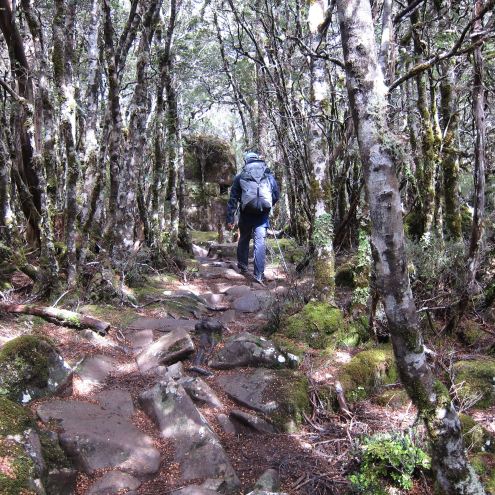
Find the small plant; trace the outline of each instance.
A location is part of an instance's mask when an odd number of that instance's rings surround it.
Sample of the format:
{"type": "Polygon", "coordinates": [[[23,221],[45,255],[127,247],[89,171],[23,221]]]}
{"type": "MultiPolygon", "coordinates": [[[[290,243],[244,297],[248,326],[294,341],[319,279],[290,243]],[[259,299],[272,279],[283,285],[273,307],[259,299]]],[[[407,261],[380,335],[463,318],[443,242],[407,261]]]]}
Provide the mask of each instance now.
{"type": "Polygon", "coordinates": [[[360,471],[350,475],[349,478],[356,492],[371,495],[388,495],[387,487],[393,487],[407,491],[411,489],[413,485],[412,481],[414,473],[421,469],[430,469],[430,458],[422,449],[414,445],[409,436],[400,434],[376,434],[363,440],[360,447],[360,471]]]}

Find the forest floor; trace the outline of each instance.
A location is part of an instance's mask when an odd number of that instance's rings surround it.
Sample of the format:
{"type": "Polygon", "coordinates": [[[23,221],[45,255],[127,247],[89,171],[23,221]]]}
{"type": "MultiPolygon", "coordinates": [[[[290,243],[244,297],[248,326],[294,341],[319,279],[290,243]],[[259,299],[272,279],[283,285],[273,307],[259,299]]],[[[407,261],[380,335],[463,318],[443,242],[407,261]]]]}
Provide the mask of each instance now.
{"type": "MultiPolygon", "coordinates": [[[[46,336],[53,340],[64,359],[75,368],[72,384],[59,393],[60,399],[98,403],[100,397],[115,389],[129,391],[134,407],[131,419],[136,428],[152,437],[154,446],[160,453],[160,466],[158,473],[140,477],[140,486],[133,493],[144,495],[165,494],[202,480],[185,480],[180,477],[181,465],[176,462],[174,442],[161,436],[156,424],[138,407],[140,394],[158,382],[155,375],[142,372],[136,364],[136,332],[143,332],[149,322],[174,319],[189,329],[203,318],[220,318],[226,327],[225,334],[229,339],[246,331],[267,339],[266,326],[291,283],[280,265],[272,264],[267,267],[267,288],[261,288],[250,280],[232,273],[230,260],[203,257],[196,260],[187,280],[167,275],[151,276],[145,286],[135,292],[140,308],[93,305],[79,307],[78,311],[109,321],[112,325],[107,336],[88,339],[88,335],[29,316],[3,318],[0,327],[0,343],[18,335],[33,333],[46,336]],[[248,311],[233,311],[233,299],[225,294],[229,288],[248,286],[251,293],[263,291],[270,297],[266,306],[248,311]],[[96,377],[79,376],[77,369],[91,357],[111,359],[112,367],[96,377]],[[210,301],[210,305],[193,304],[194,299],[182,298],[185,293],[210,301]]],[[[252,410],[234,401],[218,384],[218,378],[233,371],[210,369],[205,362],[201,366],[212,375],[201,377],[213,390],[220,399],[222,407],[198,406],[199,410],[218,437],[241,483],[240,493],[248,493],[265,470],[272,468],[279,472],[282,492],[289,494],[341,494],[350,492],[349,474],[356,466],[357,438],[379,432],[405,431],[417,420],[415,409],[408,400],[397,403],[391,399],[388,404],[380,405],[373,398],[360,401],[353,406],[351,418],[325,407],[322,391],[333,386],[340,366],[349,361],[358,349],[342,348],[330,354],[309,349],[299,367],[309,379],[312,409],[295,433],[262,434],[250,431],[227,433],[219,420],[219,416],[229,416],[234,409],[253,414],[252,410]]],[[[89,474],[79,472],[77,480],[77,495],[90,494],[90,487],[109,470],[101,469],[89,474]]],[[[495,435],[495,408],[478,412],[477,419],[495,435]]],[[[431,494],[431,481],[423,477],[416,480],[412,493],[431,494]]],[[[191,359],[183,362],[185,376],[199,376],[192,369],[191,359]]],[[[34,414],[43,402],[52,401],[51,397],[34,401],[30,405],[34,414]]],[[[154,341],[164,334],[150,324],[154,341]]],[[[194,342],[198,346],[198,336],[191,332],[194,342]]],[[[390,388],[400,391],[398,383],[390,388]]],[[[346,300],[344,291],[340,300],[346,300]]],[[[247,373],[250,369],[240,368],[247,373]]]]}

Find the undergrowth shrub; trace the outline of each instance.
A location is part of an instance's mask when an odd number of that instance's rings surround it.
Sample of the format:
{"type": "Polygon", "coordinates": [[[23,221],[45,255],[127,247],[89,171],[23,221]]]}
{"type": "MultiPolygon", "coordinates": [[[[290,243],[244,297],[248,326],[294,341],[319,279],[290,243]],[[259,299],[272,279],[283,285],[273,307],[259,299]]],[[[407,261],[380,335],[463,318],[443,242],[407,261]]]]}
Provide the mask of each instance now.
{"type": "Polygon", "coordinates": [[[409,435],[397,434],[390,434],[377,434],[363,439],[359,449],[360,467],[359,471],[348,476],[356,493],[363,493],[367,495],[388,495],[387,487],[392,487],[409,492],[413,485],[413,477],[420,469],[430,469],[430,459],[427,453],[413,443],[409,435]]]}

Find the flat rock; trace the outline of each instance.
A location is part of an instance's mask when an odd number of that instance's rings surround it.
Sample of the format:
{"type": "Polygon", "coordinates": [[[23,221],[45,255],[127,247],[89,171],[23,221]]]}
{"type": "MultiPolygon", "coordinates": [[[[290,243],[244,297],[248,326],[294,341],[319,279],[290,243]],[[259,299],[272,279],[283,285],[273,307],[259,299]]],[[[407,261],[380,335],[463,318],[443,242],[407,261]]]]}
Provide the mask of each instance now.
{"type": "Polygon", "coordinates": [[[238,311],[243,312],[250,313],[254,313],[258,311],[262,308],[262,304],[263,300],[254,292],[246,293],[246,294],[235,299],[232,304],[232,308],[238,311]]]}
{"type": "Polygon", "coordinates": [[[192,244],[193,255],[198,258],[206,258],[208,255],[208,249],[207,249],[195,244],[192,244]]]}
{"type": "Polygon", "coordinates": [[[216,383],[232,398],[242,405],[263,413],[269,413],[275,411],[278,405],[276,401],[265,398],[265,390],[275,381],[275,376],[273,371],[265,369],[258,369],[251,373],[246,373],[240,372],[232,374],[220,376],[216,378],[216,383]]]}
{"type": "Polygon", "coordinates": [[[210,266],[200,270],[200,274],[203,279],[213,279],[224,278],[231,281],[241,281],[245,280],[245,277],[231,268],[223,267],[214,267],[210,266]]]}
{"type": "Polygon", "coordinates": [[[77,378],[73,383],[73,388],[76,393],[81,394],[85,394],[90,392],[97,387],[104,384],[109,374],[114,371],[117,364],[117,361],[108,356],[100,355],[85,357],[75,372],[77,378]]]}
{"type": "Polygon", "coordinates": [[[309,387],[307,379],[302,373],[286,369],[280,370],[272,370],[264,368],[259,368],[251,372],[245,370],[216,377],[215,382],[227,395],[240,404],[258,412],[264,413],[271,422],[280,430],[293,433],[310,409],[309,396],[309,387]]]}
{"type": "Polygon", "coordinates": [[[227,324],[232,322],[236,320],[236,311],[232,309],[225,311],[221,316],[220,314],[219,319],[222,323],[227,324]]]}
{"type": "Polygon", "coordinates": [[[135,330],[137,331],[131,330],[126,333],[126,338],[131,348],[136,351],[139,351],[148,346],[153,342],[154,337],[153,330],[149,329],[143,330],[135,330]]]}
{"type": "Polygon", "coordinates": [[[157,366],[167,364],[172,364],[185,358],[194,352],[195,348],[191,338],[188,333],[181,329],[177,329],[166,334],[142,351],[136,358],[137,363],[141,372],[145,372],[157,366]]]}
{"type": "Polygon", "coordinates": [[[204,488],[199,485],[191,485],[187,487],[185,487],[177,491],[172,492],[172,495],[218,495],[218,492],[216,491],[204,488]]]}
{"type": "Polygon", "coordinates": [[[238,367],[256,367],[261,366],[277,368],[286,367],[289,363],[287,358],[276,347],[272,341],[259,337],[247,332],[235,336],[226,341],[224,346],[216,352],[209,363],[212,368],[221,369],[228,369],[238,367]]]}
{"type": "Polygon", "coordinates": [[[235,428],[237,433],[245,433],[247,431],[252,433],[267,434],[273,434],[277,433],[277,429],[272,424],[257,416],[238,410],[232,410],[229,416],[235,428]]]}
{"type": "Polygon", "coordinates": [[[230,418],[225,414],[218,414],[217,416],[217,420],[223,431],[228,434],[236,434],[237,430],[234,424],[230,418]]]}
{"type": "Polygon", "coordinates": [[[178,362],[173,364],[169,366],[158,366],[149,371],[159,380],[166,382],[170,380],[177,380],[182,378],[184,370],[182,362],[178,362]]]}
{"type": "Polygon", "coordinates": [[[87,493],[89,495],[114,495],[121,490],[136,490],[142,483],[136,478],[126,473],[118,471],[112,471],[104,474],[101,478],[91,485],[87,493]]]}
{"type": "Polygon", "coordinates": [[[194,402],[203,405],[207,405],[213,408],[220,408],[223,406],[221,401],[216,394],[205,381],[198,377],[186,377],[179,379],[178,383],[183,386],[184,389],[194,402]]]}
{"type": "Polygon", "coordinates": [[[224,294],[216,293],[206,293],[201,296],[204,300],[207,306],[211,308],[214,308],[218,310],[226,310],[230,308],[229,302],[224,294]]]}
{"type": "Polygon", "coordinates": [[[250,287],[246,285],[239,285],[235,286],[232,286],[228,288],[225,292],[229,297],[236,298],[246,295],[246,294],[251,292],[251,287],[250,287]]]}
{"type": "Polygon", "coordinates": [[[105,390],[95,395],[95,397],[104,410],[117,414],[125,418],[129,418],[134,414],[135,410],[131,395],[128,391],[119,389],[111,389],[109,390],[105,390]]]}
{"type": "Polygon", "coordinates": [[[160,463],[160,453],[153,445],[153,439],[136,428],[129,419],[95,404],[81,401],[71,401],[53,400],[39,405],[36,411],[40,419],[45,423],[52,421],[58,421],[62,430],[59,436],[61,446],[68,456],[73,459],[76,468],[86,473],[92,473],[99,469],[117,469],[137,475],[153,474],[158,471],[160,463]]]}
{"type": "Polygon", "coordinates": [[[278,471],[274,469],[267,469],[261,476],[257,481],[254,487],[254,490],[266,491],[271,492],[277,492],[280,488],[280,477],[278,471]]]}
{"type": "Polygon", "coordinates": [[[140,403],[144,410],[157,424],[161,431],[162,437],[172,440],[175,446],[175,459],[180,465],[181,479],[186,481],[201,478],[224,478],[229,493],[237,493],[240,483],[218,438],[194,404],[182,386],[175,382],[171,381],[167,383],[158,383],[151,389],[142,393],[140,397],[140,403]]]}
{"type": "Polygon", "coordinates": [[[140,317],[135,320],[129,325],[129,329],[134,330],[154,330],[162,332],[170,332],[174,330],[181,329],[185,331],[190,331],[194,329],[195,321],[188,319],[177,319],[169,317],[163,318],[144,318],[140,317]]]}

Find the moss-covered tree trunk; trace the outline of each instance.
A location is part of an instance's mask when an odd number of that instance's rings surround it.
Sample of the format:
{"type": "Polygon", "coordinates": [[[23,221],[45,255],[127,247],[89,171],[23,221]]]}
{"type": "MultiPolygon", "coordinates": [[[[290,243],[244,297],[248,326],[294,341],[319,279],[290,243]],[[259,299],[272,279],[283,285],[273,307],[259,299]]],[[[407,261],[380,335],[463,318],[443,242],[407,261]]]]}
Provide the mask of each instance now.
{"type": "MultiPolygon", "coordinates": [[[[333,241],[333,222],[328,203],[330,185],[327,174],[328,158],[325,130],[325,107],[328,103],[329,89],[325,69],[324,59],[315,56],[312,61],[311,82],[311,111],[312,117],[309,121],[309,141],[308,146],[313,173],[312,193],[313,209],[312,242],[314,249],[314,276],[315,290],[318,297],[324,300],[333,301],[334,295],[335,279],[333,241]]],[[[318,30],[325,18],[325,8],[324,1],[311,2],[309,16],[313,50],[316,52],[322,43],[318,30]]]]}
{"type": "Polygon", "coordinates": [[[460,422],[447,391],[435,380],[427,361],[415,305],[409,282],[398,180],[395,172],[399,164],[391,148],[394,139],[387,125],[387,91],[381,69],[378,65],[374,29],[369,0],[337,0],[347,79],[347,88],[363,166],[371,221],[371,239],[373,247],[377,286],[383,301],[391,335],[396,360],[401,380],[425,423],[431,440],[433,465],[439,490],[448,495],[484,495],[484,490],[467,460],[462,439],[460,422]]]}
{"type": "Polygon", "coordinates": [[[76,240],[76,218],[78,213],[77,190],[77,184],[80,168],[76,150],[75,138],[76,130],[76,111],[75,90],[73,82],[72,65],[74,48],[73,43],[75,14],[76,4],[74,0],[69,0],[66,5],[65,0],[55,0],[56,10],[53,25],[53,46],[52,57],[55,83],[60,111],[60,119],[59,132],[64,144],[65,158],[66,191],[65,212],[65,237],[67,249],[67,285],[71,288],[75,286],[77,269],[76,240]]]}

